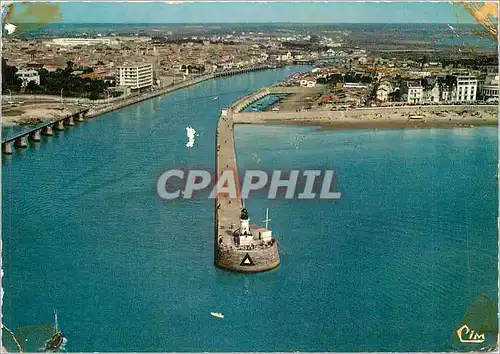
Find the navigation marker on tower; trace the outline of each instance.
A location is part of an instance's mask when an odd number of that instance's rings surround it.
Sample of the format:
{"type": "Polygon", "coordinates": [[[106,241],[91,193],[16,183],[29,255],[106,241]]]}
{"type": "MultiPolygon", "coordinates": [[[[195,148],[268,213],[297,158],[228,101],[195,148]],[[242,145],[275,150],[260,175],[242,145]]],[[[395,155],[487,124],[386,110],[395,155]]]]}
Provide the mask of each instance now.
{"type": "Polygon", "coordinates": [[[240,264],[242,266],[253,266],[254,264],[252,260],[249,255],[249,253],[245,253],[247,254],[245,256],[240,264]]]}

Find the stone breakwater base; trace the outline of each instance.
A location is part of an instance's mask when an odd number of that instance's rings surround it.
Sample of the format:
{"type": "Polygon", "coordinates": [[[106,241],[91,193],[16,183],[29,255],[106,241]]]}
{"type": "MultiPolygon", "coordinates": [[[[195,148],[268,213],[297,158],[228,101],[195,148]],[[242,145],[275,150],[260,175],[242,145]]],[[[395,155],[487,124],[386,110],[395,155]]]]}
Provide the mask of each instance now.
{"type": "Polygon", "coordinates": [[[276,241],[273,246],[264,249],[246,250],[226,250],[218,248],[217,260],[216,264],[219,268],[239,272],[261,272],[273,269],[279,266],[280,262],[276,241]],[[242,263],[247,255],[253,264],[245,265],[242,263]]]}
{"type": "MultiPolygon", "coordinates": [[[[215,226],[214,249],[214,264],[220,268],[233,271],[250,273],[270,270],[279,266],[280,261],[277,243],[273,238],[270,246],[259,246],[252,249],[245,249],[237,247],[233,240],[233,233],[240,224],[240,216],[242,205],[241,198],[231,199],[225,194],[219,194],[215,201],[215,226]]],[[[218,122],[216,144],[216,170],[219,177],[224,170],[233,170],[235,176],[238,176],[234,140],[234,129],[233,114],[240,111],[249,104],[267,95],[268,91],[262,91],[257,94],[243,97],[221,114],[218,122]]]]}

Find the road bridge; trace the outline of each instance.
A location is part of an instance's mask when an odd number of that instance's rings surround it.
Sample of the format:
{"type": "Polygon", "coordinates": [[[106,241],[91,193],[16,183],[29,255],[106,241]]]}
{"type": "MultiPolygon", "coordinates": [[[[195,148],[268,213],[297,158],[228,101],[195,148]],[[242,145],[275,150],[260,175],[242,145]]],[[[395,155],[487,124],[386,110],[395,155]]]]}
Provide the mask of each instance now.
{"type": "Polygon", "coordinates": [[[42,135],[50,136],[54,134],[52,130],[64,130],[66,126],[74,126],[76,122],[80,122],[84,121],[84,116],[90,110],[87,108],[80,108],[77,110],[72,112],[66,116],[48,121],[19,133],[4,139],[2,139],[2,152],[5,154],[13,154],[12,142],[14,147],[20,149],[28,148],[28,141],[35,142],[40,142],[42,139],[42,135]]]}

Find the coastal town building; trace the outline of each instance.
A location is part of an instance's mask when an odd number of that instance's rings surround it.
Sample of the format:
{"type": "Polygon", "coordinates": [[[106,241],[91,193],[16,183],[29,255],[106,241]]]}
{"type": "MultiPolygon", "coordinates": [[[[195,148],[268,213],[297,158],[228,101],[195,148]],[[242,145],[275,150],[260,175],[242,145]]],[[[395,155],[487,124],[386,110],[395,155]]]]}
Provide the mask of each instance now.
{"type": "Polygon", "coordinates": [[[365,84],[359,83],[347,82],[345,83],[343,83],[343,88],[346,89],[366,89],[369,87],[365,84]]]}
{"type": "Polygon", "coordinates": [[[307,76],[309,77],[305,77],[300,80],[300,86],[305,87],[315,87],[317,82],[316,78],[312,76],[307,76]]]}
{"type": "Polygon", "coordinates": [[[377,94],[377,99],[383,102],[388,101],[389,99],[389,94],[393,92],[393,87],[391,83],[387,81],[382,81],[377,89],[376,96],[377,94]]]}
{"type": "Polygon", "coordinates": [[[360,65],[364,65],[368,64],[368,58],[364,56],[363,56],[359,58],[358,61],[358,62],[360,65]]]}
{"type": "Polygon", "coordinates": [[[280,56],[278,56],[277,60],[281,61],[285,61],[287,62],[293,60],[293,57],[290,51],[287,52],[287,53],[280,56]]]}
{"type": "Polygon", "coordinates": [[[141,64],[126,64],[118,67],[119,73],[119,86],[123,86],[128,87],[133,90],[149,87],[153,85],[153,71],[152,64],[148,63],[143,63],[141,64]]]}
{"type": "Polygon", "coordinates": [[[407,102],[411,104],[415,104],[422,103],[423,99],[423,93],[424,89],[420,83],[410,83],[408,86],[408,95],[407,102]]]}
{"type": "Polygon", "coordinates": [[[424,83],[424,88],[423,95],[422,99],[424,103],[439,103],[440,101],[440,78],[431,76],[433,77],[427,77],[423,79],[424,83]]]}
{"type": "Polygon", "coordinates": [[[457,77],[457,85],[455,101],[460,102],[471,102],[476,101],[476,97],[477,91],[478,81],[476,77],[468,75],[461,75],[457,77]]]}
{"type": "Polygon", "coordinates": [[[16,74],[22,81],[22,87],[26,87],[27,86],[29,82],[33,82],[37,84],[38,85],[40,85],[40,78],[39,74],[36,70],[32,69],[23,69],[17,71],[16,74]]]}
{"type": "Polygon", "coordinates": [[[498,101],[499,95],[499,74],[495,75],[488,75],[484,80],[479,86],[479,90],[478,95],[482,100],[489,101],[498,101]]]}
{"type": "Polygon", "coordinates": [[[455,94],[455,92],[453,89],[453,87],[446,86],[442,86],[441,88],[440,95],[440,102],[447,103],[453,101],[453,98],[455,94]]]}

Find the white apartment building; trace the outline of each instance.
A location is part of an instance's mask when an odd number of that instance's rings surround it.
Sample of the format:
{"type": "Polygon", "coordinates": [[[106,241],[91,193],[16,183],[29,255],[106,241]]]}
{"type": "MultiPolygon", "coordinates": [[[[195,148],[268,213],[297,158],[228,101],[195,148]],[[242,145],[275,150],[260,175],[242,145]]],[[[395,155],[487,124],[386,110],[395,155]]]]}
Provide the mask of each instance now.
{"type": "Polygon", "coordinates": [[[141,64],[126,64],[118,67],[119,71],[119,86],[123,86],[128,87],[133,90],[153,86],[153,71],[152,64],[148,63],[143,63],[141,64]]]}
{"type": "Polygon", "coordinates": [[[456,94],[455,101],[460,102],[471,102],[476,101],[477,89],[478,85],[478,81],[476,77],[467,75],[457,75],[457,81],[456,94]]]}
{"type": "Polygon", "coordinates": [[[419,84],[409,84],[408,89],[408,95],[407,102],[411,104],[413,104],[422,103],[423,99],[423,92],[424,88],[419,84]]]}
{"type": "Polygon", "coordinates": [[[444,85],[440,87],[440,102],[445,103],[449,103],[453,101],[456,93],[454,86],[448,86],[444,85]]]}
{"type": "Polygon", "coordinates": [[[37,71],[32,69],[24,69],[16,71],[16,75],[22,80],[22,87],[26,87],[27,86],[29,82],[33,81],[34,82],[38,85],[40,85],[40,77],[37,71]]]}
{"type": "Polygon", "coordinates": [[[277,60],[284,61],[289,61],[293,60],[293,56],[292,56],[291,52],[287,52],[286,54],[279,56],[278,56],[277,60]]]}

